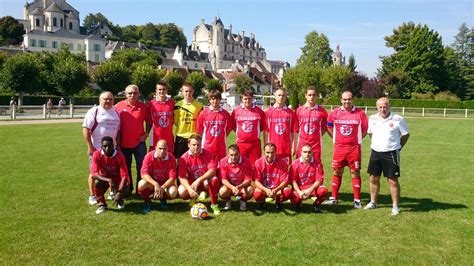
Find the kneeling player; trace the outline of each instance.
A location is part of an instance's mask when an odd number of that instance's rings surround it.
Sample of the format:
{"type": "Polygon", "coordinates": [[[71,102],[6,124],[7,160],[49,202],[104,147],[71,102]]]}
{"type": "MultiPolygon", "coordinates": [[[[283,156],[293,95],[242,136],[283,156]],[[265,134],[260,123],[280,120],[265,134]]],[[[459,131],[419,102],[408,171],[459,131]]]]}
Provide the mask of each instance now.
{"type": "Polygon", "coordinates": [[[199,197],[199,193],[208,190],[211,197],[211,208],[214,214],[220,214],[220,210],[217,203],[220,185],[220,181],[216,176],[216,164],[214,160],[214,155],[201,148],[201,136],[197,134],[192,134],[188,140],[188,146],[189,150],[182,155],[178,163],[178,173],[180,184],[178,191],[180,197],[185,200],[190,199],[196,199],[199,197]]]}
{"type": "Polygon", "coordinates": [[[151,198],[158,199],[161,201],[160,207],[163,209],[167,209],[167,199],[175,199],[177,195],[177,187],[175,183],[176,179],[176,160],[172,153],[168,152],[168,145],[166,140],[162,139],[157,142],[154,151],[149,152],[144,159],[141,170],[141,176],[142,178],[138,184],[138,193],[143,197],[145,204],[143,212],[148,214],[151,210],[151,198]]]}
{"type": "Polygon", "coordinates": [[[291,193],[292,191],[290,187],[287,187],[289,183],[288,178],[288,166],[283,159],[276,157],[276,146],[272,143],[267,143],[264,147],[264,156],[259,159],[255,162],[255,189],[254,196],[255,200],[259,205],[260,209],[264,208],[265,198],[268,200],[275,200],[276,210],[282,210],[281,202],[290,199],[291,193]]]}
{"type": "Polygon", "coordinates": [[[94,193],[98,200],[99,207],[96,211],[96,214],[101,214],[107,209],[107,205],[105,201],[104,194],[109,188],[114,194],[113,199],[118,209],[122,209],[125,207],[123,199],[129,194],[128,189],[130,181],[124,156],[120,151],[115,149],[112,137],[106,136],[101,139],[101,149],[94,152],[92,157],[91,174],[94,181],[94,193]]]}
{"type": "Polygon", "coordinates": [[[219,196],[226,201],[225,211],[231,209],[231,195],[240,198],[240,210],[245,211],[247,208],[246,201],[252,198],[254,191],[253,187],[251,186],[252,176],[252,168],[248,160],[240,156],[240,151],[238,145],[231,145],[228,149],[228,156],[220,160],[219,163],[220,176],[223,185],[219,191],[219,196]]]}
{"type": "Polygon", "coordinates": [[[300,210],[302,206],[302,201],[312,197],[317,197],[313,204],[314,211],[318,213],[321,212],[320,205],[327,197],[328,189],[323,185],[324,179],[324,170],[320,162],[314,159],[311,145],[304,145],[301,150],[301,157],[293,162],[290,168],[289,174],[292,181],[294,191],[293,191],[291,199],[292,205],[294,205],[297,210],[300,210]]]}

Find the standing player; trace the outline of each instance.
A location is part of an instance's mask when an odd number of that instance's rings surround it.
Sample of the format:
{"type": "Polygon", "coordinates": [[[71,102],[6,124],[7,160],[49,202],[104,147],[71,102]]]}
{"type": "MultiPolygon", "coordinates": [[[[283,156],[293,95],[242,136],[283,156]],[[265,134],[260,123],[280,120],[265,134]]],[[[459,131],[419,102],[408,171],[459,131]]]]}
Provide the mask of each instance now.
{"type": "Polygon", "coordinates": [[[265,113],[265,128],[264,135],[265,143],[273,143],[277,146],[276,152],[276,156],[284,160],[288,164],[290,164],[292,155],[295,155],[296,151],[296,139],[294,135],[298,130],[298,122],[295,113],[289,108],[285,104],[287,96],[285,91],[280,88],[274,92],[275,104],[267,109],[265,113]]]}
{"type": "Polygon", "coordinates": [[[305,93],[306,103],[297,109],[296,114],[298,120],[299,126],[297,157],[301,157],[301,150],[303,146],[308,145],[312,147],[314,158],[321,163],[322,143],[322,137],[325,133],[327,129],[327,111],[321,106],[317,105],[317,89],[313,86],[309,86],[305,93]]]}
{"type": "Polygon", "coordinates": [[[332,194],[327,203],[330,205],[338,203],[339,190],[342,182],[342,177],[345,165],[349,167],[351,171],[352,182],[352,186],[354,194],[354,208],[361,208],[360,196],[361,184],[360,172],[361,164],[361,145],[363,137],[367,134],[368,122],[368,118],[364,111],[358,108],[353,105],[353,97],[350,91],[344,91],[341,97],[341,107],[334,110],[329,115],[327,123],[329,136],[333,138],[334,147],[332,165],[334,172],[332,180],[332,194]]]}
{"type": "Polygon", "coordinates": [[[176,158],[180,158],[188,149],[188,140],[190,136],[196,132],[196,122],[199,115],[203,107],[202,104],[195,100],[193,96],[194,90],[191,84],[185,82],[182,87],[181,91],[183,95],[183,100],[177,102],[174,108],[174,123],[176,127],[176,131],[175,132],[176,136],[174,146],[174,154],[176,158]]]}
{"type": "Polygon", "coordinates": [[[120,126],[121,130],[119,135],[120,137],[121,150],[125,158],[130,179],[130,192],[133,193],[134,185],[132,174],[132,154],[135,159],[136,167],[136,188],[141,179],[141,175],[140,173],[143,160],[146,154],[146,146],[145,142],[148,136],[151,126],[151,124],[148,107],[145,103],[139,101],[139,97],[140,93],[137,85],[128,85],[125,89],[126,99],[119,102],[115,107],[120,116],[120,126]],[[146,123],[146,132],[144,127],[146,123]]]}
{"type": "MultiPolygon", "coordinates": [[[[97,150],[101,150],[101,139],[106,136],[111,136],[115,144],[117,144],[117,137],[120,126],[120,117],[114,107],[114,99],[112,93],[105,91],[100,94],[99,99],[99,105],[89,109],[84,118],[83,126],[83,136],[87,145],[89,160],[91,163],[92,154],[97,150]]],[[[89,200],[89,204],[93,205],[97,203],[97,199],[94,195],[94,186],[92,176],[89,174],[88,183],[90,193],[89,200]]]]}
{"type": "Polygon", "coordinates": [[[92,179],[95,180],[94,185],[94,193],[98,200],[99,207],[96,211],[96,214],[101,214],[107,209],[107,205],[105,201],[104,194],[109,188],[114,194],[113,198],[118,209],[122,209],[125,207],[123,199],[130,193],[128,193],[129,179],[125,159],[122,153],[114,147],[113,137],[106,136],[101,139],[101,149],[94,152],[92,157],[91,172],[92,179]]]}
{"type": "Polygon", "coordinates": [[[150,101],[148,105],[149,109],[149,112],[153,126],[153,133],[150,138],[150,150],[154,150],[157,141],[163,139],[167,141],[168,145],[168,150],[172,152],[174,151],[173,121],[174,121],[174,109],[175,103],[172,98],[167,96],[168,90],[167,84],[161,81],[156,84],[156,97],[150,101]]]}
{"type": "Polygon", "coordinates": [[[266,197],[268,201],[275,200],[275,205],[277,210],[282,210],[281,202],[290,199],[292,191],[290,187],[288,187],[289,183],[288,174],[288,166],[284,160],[276,156],[276,146],[272,143],[267,143],[264,147],[264,155],[256,161],[254,166],[255,174],[254,178],[255,180],[255,188],[254,197],[256,202],[259,203],[259,208],[263,210],[266,197]]]}
{"type": "Polygon", "coordinates": [[[370,192],[371,200],[364,209],[372,209],[377,208],[377,200],[380,184],[380,177],[382,172],[389,182],[392,201],[392,215],[398,215],[400,211],[398,205],[400,197],[400,187],[398,179],[400,175],[400,151],[408,141],[409,133],[407,125],[404,118],[390,111],[390,106],[388,98],[382,97],[377,100],[376,105],[378,113],[370,116],[368,132],[371,139],[371,148],[372,150],[368,168],[368,172],[370,175],[370,192]]]}
{"type": "Polygon", "coordinates": [[[320,205],[327,197],[328,189],[323,185],[324,179],[324,170],[320,161],[316,160],[312,150],[312,146],[307,144],[301,148],[301,157],[294,161],[293,162],[290,168],[289,175],[293,185],[293,191],[291,201],[297,210],[301,210],[302,206],[302,201],[313,197],[317,197],[313,204],[314,211],[317,213],[321,212],[320,205]]]}
{"type": "Polygon", "coordinates": [[[190,199],[196,199],[199,197],[198,193],[208,190],[211,197],[211,208],[216,215],[220,214],[220,210],[217,203],[220,184],[219,180],[216,176],[216,163],[212,154],[201,148],[202,138],[197,134],[192,134],[188,140],[188,144],[189,150],[179,159],[178,166],[178,173],[180,184],[178,188],[178,192],[181,198],[185,200],[190,199]]]}
{"type": "Polygon", "coordinates": [[[228,112],[220,106],[221,98],[221,93],[217,90],[211,90],[209,93],[209,100],[210,106],[202,111],[199,115],[196,126],[196,132],[202,136],[202,148],[214,155],[216,161],[218,161],[226,156],[226,138],[234,128],[231,118],[228,112]]]}
{"type": "Polygon", "coordinates": [[[236,138],[236,143],[239,148],[241,155],[249,159],[251,165],[253,165],[255,161],[261,157],[261,149],[260,132],[262,132],[264,128],[264,113],[261,108],[253,104],[253,92],[250,90],[245,90],[241,95],[242,104],[234,109],[231,116],[235,124],[236,138]]]}
{"type": "Polygon", "coordinates": [[[240,210],[243,211],[247,210],[246,200],[247,201],[252,198],[254,191],[253,187],[251,185],[252,178],[253,176],[252,167],[248,160],[240,155],[240,151],[238,146],[234,144],[229,146],[228,151],[228,156],[220,160],[219,165],[219,174],[223,185],[219,191],[219,195],[226,203],[225,210],[231,209],[231,195],[240,198],[240,210]]]}
{"type": "Polygon", "coordinates": [[[143,213],[149,213],[151,210],[151,198],[158,199],[161,201],[160,207],[163,209],[167,209],[167,199],[174,199],[177,195],[177,188],[175,183],[177,174],[176,171],[176,159],[168,149],[167,141],[163,139],[158,141],[154,150],[149,152],[145,157],[141,171],[142,179],[138,184],[138,191],[145,201],[145,205],[143,209],[143,213]]]}

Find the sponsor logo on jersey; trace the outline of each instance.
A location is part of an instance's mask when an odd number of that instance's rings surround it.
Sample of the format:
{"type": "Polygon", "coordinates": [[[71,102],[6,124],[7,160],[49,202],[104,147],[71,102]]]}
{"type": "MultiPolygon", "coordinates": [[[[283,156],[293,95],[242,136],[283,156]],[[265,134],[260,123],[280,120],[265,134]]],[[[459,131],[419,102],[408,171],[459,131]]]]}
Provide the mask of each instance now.
{"type": "Polygon", "coordinates": [[[279,123],[275,125],[274,129],[276,133],[276,134],[281,135],[283,135],[286,131],[286,129],[285,124],[281,123],[279,123]]]}
{"type": "Polygon", "coordinates": [[[158,120],[158,122],[159,126],[163,128],[167,128],[169,125],[169,120],[167,116],[160,116],[158,120]]]}
{"type": "Polygon", "coordinates": [[[214,125],[210,128],[210,132],[209,130],[211,136],[216,137],[217,137],[221,134],[221,130],[219,126],[220,125],[214,125]]]}
{"type": "Polygon", "coordinates": [[[253,123],[249,121],[246,121],[242,123],[242,130],[247,133],[248,133],[252,132],[253,128],[253,123]]]}
{"type": "Polygon", "coordinates": [[[347,136],[351,135],[353,130],[352,127],[346,125],[342,125],[339,130],[340,130],[340,132],[343,136],[347,136]]]}
{"type": "Polygon", "coordinates": [[[306,123],[304,126],[304,131],[306,134],[311,135],[315,133],[316,131],[316,126],[312,123],[306,123]]]}

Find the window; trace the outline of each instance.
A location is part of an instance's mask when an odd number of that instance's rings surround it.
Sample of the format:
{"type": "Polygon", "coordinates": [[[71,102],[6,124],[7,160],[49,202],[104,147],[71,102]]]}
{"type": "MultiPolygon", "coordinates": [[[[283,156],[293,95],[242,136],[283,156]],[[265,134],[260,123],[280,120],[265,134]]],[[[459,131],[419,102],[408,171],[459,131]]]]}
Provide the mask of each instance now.
{"type": "Polygon", "coordinates": [[[227,51],[227,45],[224,46],[224,51],[227,51]]]}
{"type": "Polygon", "coordinates": [[[82,50],[81,44],[77,44],[77,50],[80,51],[82,50]]]}
{"type": "Polygon", "coordinates": [[[60,19],[60,26],[62,29],[63,25],[63,19],[60,19]]]}
{"type": "Polygon", "coordinates": [[[44,47],[42,48],[46,47],[46,41],[44,40],[39,40],[39,47],[44,47]]]}
{"type": "Polygon", "coordinates": [[[234,46],[232,44],[232,51],[234,54],[234,46]]]}
{"type": "Polygon", "coordinates": [[[197,69],[198,68],[198,64],[196,62],[195,64],[195,68],[197,69]]]}
{"type": "Polygon", "coordinates": [[[35,39],[31,39],[31,45],[32,47],[36,47],[36,40],[35,39]]]}
{"type": "Polygon", "coordinates": [[[224,55],[224,59],[227,59],[227,55],[225,53],[224,55]]]}
{"type": "Polygon", "coordinates": [[[252,56],[252,51],[250,51],[250,56],[252,56]]]}
{"type": "Polygon", "coordinates": [[[99,62],[100,60],[100,58],[99,54],[95,54],[95,62],[99,62]]]}
{"type": "Polygon", "coordinates": [[[69,30],[73,30],[73,23],[71,22],[69,22],[69,30]]]}
{"type": "Polygon", "coordinates": [[[57,46],[57,42],[56,41],[52,41],[52,48],[56,48],[54,49],[59,48],[57,46]]]}
{"type": "Polygon", "coordinates": [[[53,18],[53,26],[56,27],[57,27],[57,18],[53,18]]]}
{"type": "Polygon", "coordinates": [[[101,49],[100,44],[94,44],[94,51],[98,52],[102,50],[101,49]]]}
{"type": "Polygon", "coordinates": [[[69,43],[69,50],[72,50],[70,51],[74,50],[73,43],[69,43]]]}
{"type": "Polygon", "coordinates": [[[41,20],[37,19],[35,21],[35,26],[40,26],[40,21],[41,20]]]}

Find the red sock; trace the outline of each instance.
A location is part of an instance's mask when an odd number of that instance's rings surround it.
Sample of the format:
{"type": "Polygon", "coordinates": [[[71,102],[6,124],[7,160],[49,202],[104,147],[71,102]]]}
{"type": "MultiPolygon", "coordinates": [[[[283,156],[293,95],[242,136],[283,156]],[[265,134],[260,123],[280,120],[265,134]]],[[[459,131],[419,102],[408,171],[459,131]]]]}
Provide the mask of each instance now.
{"type": "Polygon", "coordinates": [[[261,191],[256,189],[254,193],[254,198],[256,202],[263,202],[265,199],[266,194],[265,193],[261,191]]]}
{"type": "Polygon", "coordinates": [[[354,200],[360,200],[361,183],[361,179],[360,177],[358,178],[352,178],[352,185],[354,196],[354,200]]]}
{"type": "Polygon", "coordinates": [[[334,175],[332,179],[332,196],[333,198],[338,199],[339,191],[342,181],[342,176],[338,176],[334,175]]]}
{"type": "Polygon", "coordinates": [[[142,190],[140,189],[138,189],[138,193],[140,194],[146,203],[150,203],[151,202],[150,195],[154,192],[150,189],[147,188],[142,190]]]}
{"type": "Polygon", "coordinates": [[[215,205],[216,203],[217,205],[218,198],[218,194],[220,187],[220,182],[218,178],[216,177],[213,178],[212,177],[209,183],[209,189],[208,189],[210,197],[211,197],[211,204],[215,205]]]}

